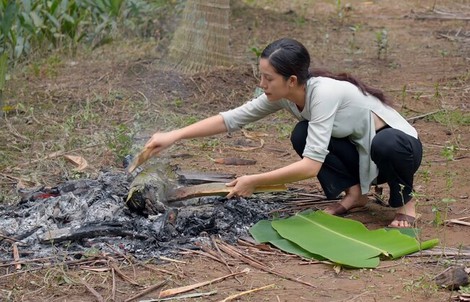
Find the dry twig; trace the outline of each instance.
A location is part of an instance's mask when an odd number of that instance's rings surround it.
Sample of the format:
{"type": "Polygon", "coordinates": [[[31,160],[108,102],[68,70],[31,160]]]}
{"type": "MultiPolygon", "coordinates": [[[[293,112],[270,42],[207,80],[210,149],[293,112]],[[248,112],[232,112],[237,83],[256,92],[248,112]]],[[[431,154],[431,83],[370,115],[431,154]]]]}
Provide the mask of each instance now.
{"type": "Polygon", "coordinates": [[[103,297],[90,285],[83,279],[81,279],[81,283],[86,287],[91,294],[93,294],[94,295],[98,302],[103,302],[105,301],[103,297]]]}
{"type": "Polygon", "coordinates": [[[147,294],[164,286],[168,281],[169,280],[165,280],[161,282],[149,287],[148,288],[133,296],[125,300],[125,302],[129,302],[134,300],[147,294]]]}
{"type": "Polygon", "coordinates": [[[142,286],[124,274],[114,263],[110,262],[109,264],[112,269],[116,272],[118,276],[122,278],[123,280],[128,282],[132,284],[138,286],[142,286]]]}
{"type": "Polygon", "coordinates": [[[274,284],[271,284],[269,285],[257,288],[250,290],[244,291],[237,294],[232,295],[220,301],[221,302],[227,302],[231,300],[235,299],[243,295],[249,294],[254,292],[266,289],[273,287],[274,287],[274,284]]]}
{"type": "Polygon", "coordinates": [[[202,282],[195,284],[190,285],[177,288],[170,289],[160,292],[159,297],[160,298],[164,298],[176,295],[180,293],[182,293],[190,291],[197,288],[211,284],[216,282],[221,281],[230,277],[242,274],[246,274],[250,271],[246,268],[245,270],[231,274],[227,275],[211,280],[202,282]]]}

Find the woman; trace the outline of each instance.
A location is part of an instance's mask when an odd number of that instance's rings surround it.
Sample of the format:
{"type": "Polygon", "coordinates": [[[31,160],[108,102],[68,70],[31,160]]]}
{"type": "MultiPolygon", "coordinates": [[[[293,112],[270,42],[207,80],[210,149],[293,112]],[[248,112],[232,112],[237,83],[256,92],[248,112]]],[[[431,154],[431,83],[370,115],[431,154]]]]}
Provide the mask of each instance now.
{"type": "Polygon", "coordinates": [[[164,133],[156,132],[145,145],[149,148],[153,148],[152,155],[159,153],[179,140],[213,135],[237,130],[249,123],[253,122],[281,109],[286,109],[299,120],[292,133],[291,140],[294,148],[302,159],[289,165],[269,172],[241,176],[226,185],[233,188],[226,198],[241,196],[250,196],[256,187],[262,185],[290,183],[317,176],[328,199],[337,198],[341,192],[345,192],[341,201],[325,209],[325,212],[335,215],[341,215],[353,208],[365,205],[368,201],[367,194],[372,183],[388,183],[390,190],[389,205],[397,209],[395,218],[388,226],[398,228],[411,227],[416,218],[415,203],[412,199],[413,176],[420,164],[422,156],[422,147],[416,131],[400,114],[390,107],[382,92],[372,88],[345,74],[335,75],[319,70],[310,70],[310,56],[305,47],[295,39],[283,38],[272,43],[265,48],[260,57],[259,67],[261,78],[259,86],[264,90],[264,94],[237,108],[221,113],[180,129],[164,133]]]}

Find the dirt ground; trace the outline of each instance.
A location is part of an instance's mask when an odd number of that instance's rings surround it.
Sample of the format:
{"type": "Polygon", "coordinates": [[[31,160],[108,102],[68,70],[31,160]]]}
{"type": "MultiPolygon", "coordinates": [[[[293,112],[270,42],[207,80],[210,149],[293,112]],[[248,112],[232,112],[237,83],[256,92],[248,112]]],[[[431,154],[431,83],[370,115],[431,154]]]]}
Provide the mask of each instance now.
{"type": "MultiPolygon", "coordinates": [[[[470,112],[470,4],[467,0],[351,1],[347,3],[331,1],[262,1],[233,2],[231,18],[232,49],[235,58],[233,67],[190,76],[174,73],[162,67],[163,50],[167,44],[164,38],[155,42],[131,42],[101,48],[91,53],[84,53],[73,59],[65,58],[57,66],[50,62],[39,66],[39,72],[33,73],[26,67],[9,82],[11,88],[7,92],[7,105],[16,106],[17,110],[7,115],[7,127],[2,127],[2,154],[1,177],[4,202],[10,202],[15,186],[31,182],[49,185],[74,176],[71,166],[57,157],[54,140],[63,140],[64,151],[78,154],[87,160],[90,168],[78,176],[92,176],[101,169],[122,169],[110,144],[102,145],[101,130],[124,125],[126,130],[137,129],[133,138],[134,148],[139,148],[155,130],[167,130],[236,106],[250,99],[256,86],[256,58],[251,48],[261,49],[272,40],[286,36],[298,39],[310,50],[315,65],[339,72],[350,72],[371,85],[381,88],[394,100],[395,106],[417,128],[424,147],[424,158],[415,180],[422,240],[438,238],[442,249],[470,249],[470,229],[468,225],[438,223],[446,219],[455,219],[470,216],[470,112]],[[51,125],[65,129],[74,113],[85,111],[89,115],[58,139],[51,125]],[[99,106],[88,112],[87,105],[100,98],[99,106]],[[386,32],[387,44],[377,35],[386,32]]],[[[203,255],[187,254],[174,261],[160,261],[143,266],[121,263],[122,271],[142,286],[149,286],[170,278],[165,288],[194,284],[248,268],[249,273],[215,283],[199,290],[203,292],[218,291],[215,295],[183,301],[219,301],[234,294],[272,284],[269,288],[241,296],[237,301],[448,301],[460,294],[436,287],[433,278],[453,263],[470,267],[470,255],[454,258],[444,252],[433,256],[407,257],[394,261],[383,261],[378,269],[336,270],[329,264],[306,261],[271,250],[265,251],[237,246],[270,268],[314,285],[309,286],[259,270],[234,258],[227,258],[228,266],[203,255]]],[[[173,156],[174,163],[187,170],[212,171],[241,175],[266,171],[283,166],[298,159],[290,146],[289,137],[294,121],[285,114],[277,114],[249,127],[248,132],[260,136],[249,139],[241,133],[181,142],[161,156],[173,156]],[[216,164],[212,159],[222,157],[239,157],[257,160],[256,165],[232,166],[216,164]],[[237,151],[233,147],[259,146],[262,138],[263,147],[250,151],[237,151]],[[174,155],[189,154],[189,158],[174,155]]],[[[90,285],[107,301],[123,301],[145,289],[120,278],[112,278],[110,271],[83,267],[76,269],[64,265],[59,268],[0,276],[0,296],[5,301],[89,301],[98,299],[85,284],[90,285]]],[[[385,227],[393,218],[394,210],[371,202],[365,209],[346,216],[362,222],[370,229],[385,227]]],[[[322,193],[316,179],[288,185],[315,193],[322,193]]],[[[140,298],[149,300],[158,296],[158,289],[140,298]]]]}

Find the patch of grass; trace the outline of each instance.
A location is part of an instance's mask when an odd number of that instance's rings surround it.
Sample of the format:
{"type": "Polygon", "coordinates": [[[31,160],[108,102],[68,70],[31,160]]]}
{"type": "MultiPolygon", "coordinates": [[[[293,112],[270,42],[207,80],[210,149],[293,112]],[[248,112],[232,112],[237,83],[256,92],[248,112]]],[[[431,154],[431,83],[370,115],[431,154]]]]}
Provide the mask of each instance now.
{"type": "Polygon", "coordinates": [[[431,297],[434,295],[433,294],[437,293],[439,289],[437,285],[432,281],[432,277],[428,276],[422,276],[416,280],[412,280],[405,282],[404,289],[405,291],[412,292],[419,292],[424,293],[426,297],[431,297]]]}
{"type": "Polygon", "coordinates": [[[461,111],[462,110],[456,109],[454,110],[443,110],[429,116],[425,118],[429,121],[431,121],[436,122],[445,125],[450,125],[448,124],[463,126],[468,125],[466,126],[470,125],[470,113],[461,111]]]}
{"type": "Polygon", "coordinates": [[[46,58],[35,61],[30,64],[26,67],[26,74],[29,74],[37,78],[55,78],[58,74],[58,70],[63,64],[62,57],[55,53],[46,58]]]}

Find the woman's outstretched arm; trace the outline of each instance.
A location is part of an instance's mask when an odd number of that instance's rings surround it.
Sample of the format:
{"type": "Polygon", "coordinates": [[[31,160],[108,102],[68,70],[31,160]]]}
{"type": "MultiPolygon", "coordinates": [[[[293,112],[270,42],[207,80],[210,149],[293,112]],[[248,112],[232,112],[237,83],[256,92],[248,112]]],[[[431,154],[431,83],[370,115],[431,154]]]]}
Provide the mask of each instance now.
{"type": "Polygon", "coordinates": [[[184,139],[189,139],[199,137],[205,137],[226,132],[227,132],[223,117],[220,115],[217,115],[207,118],[185,127],[167,132],[155,132],[144,147],[152,149],[151,156],[154,156],[178,141],[184,139]]]}

